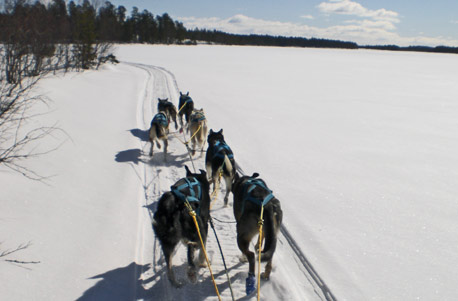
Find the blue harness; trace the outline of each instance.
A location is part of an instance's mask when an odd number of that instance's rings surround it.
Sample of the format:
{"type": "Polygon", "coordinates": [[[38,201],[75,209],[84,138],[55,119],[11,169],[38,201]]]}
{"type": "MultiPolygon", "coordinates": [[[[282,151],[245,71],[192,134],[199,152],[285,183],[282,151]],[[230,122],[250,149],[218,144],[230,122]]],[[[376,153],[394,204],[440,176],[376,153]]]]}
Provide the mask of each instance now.
{"type": "Polygon", "coordinates": [[[195,112],[197,113],[193,113],[190,117],[190,121],[192,122],[196,122],[205,120],[206,118],[204,114],[199,112],[195,112]]]}
{"type": "Polygon", "coordinates": [[[160,112],[159,113],[155,115],[152,121],[152,123],[158,124],[164,127],[167,127],[169,123],[167,116],[164,113],[160,112]]]}
{"type": "Polygon", "coordinates": [[[214,153],[213,158],[217,157],[222,158],[224,158],[224,155],[227,155],[229,159],[233,159],[234,158],[232,150],[230,148],[224,141],[219,141],[218,139],[214,145],[214,153]],[[225,150],[226,152],[223,151],[225,150]]]}
{"type": "MultiPolygon", "coordinates": [[[[183,203],[187,200],[190,202],[195,202],[199,203],[201,198],[202,198],[202,191],[200,183],[196,178],[192,177],[187,177],[182,179],[186,182],[177,187],[175,185],[171,186],[171,190],[173,194],[175,194],[183,203]],[[187,188],[188,188],[189,193],[183,193],[182,191],[187,188]],[[197,194],[195,191],[194,187],[198,188],[197,189],[197,194]]],[[[200,215],[200,207],[197,211],[197,214],[200,215]]]]}
{"type": "Polygon", "coordinates": [[[267,188],[267,187],[262,180],[258,179],[248,179],[244,184],[243,200],[242,207],[242,213],[243,215],[245,204],[247,200],[259,206],[264,206],[269,203],[269,202],[274,196],[271,190],[267,188]],[[260,187],[266,191],[269,193],[263,198],[264,199],[257,198],[252,195],[252,191],[257,187],[260,187]]]}

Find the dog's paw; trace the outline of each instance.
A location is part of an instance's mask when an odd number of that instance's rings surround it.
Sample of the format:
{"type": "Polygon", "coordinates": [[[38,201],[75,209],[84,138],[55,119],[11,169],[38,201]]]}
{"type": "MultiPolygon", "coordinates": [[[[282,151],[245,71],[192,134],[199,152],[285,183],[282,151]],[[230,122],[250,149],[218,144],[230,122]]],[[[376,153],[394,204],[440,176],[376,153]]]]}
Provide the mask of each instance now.
{"type": "Polygon", "coordinates": [[[207,265],[206,261],[202,262],[201,262],[198,264],[199,268],[206,268],[207,266],[207,265]]]}
{"type": "Polygon", "coordinates": [[[249,275],[246,279],[246,294],[248,295],[255,291],[255,287],[256,281],[255,276],[251,274],[249,274],[249,275]]]}
{"type": "Polygon", "coordinates": [[[181,281],[173,280],[171,282],[172,286],[176,288],[180,288],[184,286],[185,283],[181,281]]]}
{"type": "Polygon", "coordinates": [[[190,269],[189,271],[188,269],[187,275],[190,282],[195,284],[197,281],[197,274],[196,270],[192,269],[190,269]]]}
{"type": "Polygon", "coordinates": [[[263,272],[262,274],[261,272],[261,278],[264,280],[269,280],[270,279],[270,275],[266,274],[268,273],[263,272]]]}

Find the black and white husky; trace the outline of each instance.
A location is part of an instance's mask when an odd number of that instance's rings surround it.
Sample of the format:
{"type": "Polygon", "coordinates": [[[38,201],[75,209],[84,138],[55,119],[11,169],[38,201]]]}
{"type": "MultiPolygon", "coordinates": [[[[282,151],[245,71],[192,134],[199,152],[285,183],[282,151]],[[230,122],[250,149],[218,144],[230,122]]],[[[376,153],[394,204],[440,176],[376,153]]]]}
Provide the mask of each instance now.
{"type": "Polygon", "coordinates": [[[188,92],[184,95],[181,91],[180,93],[179,104],[178,108],[179,108],[178,112],[180,124],[183,130],[183,114],[185,117],[186,123],[190,122],[189,121],[190,115],[192,114],[194,107],[194,103],[188,92]]]}
{"type": "Polygon", "coordinates": [[[195,155],[196,150],[196,146],[198,146],[202,152],[205,145],[205,140],[207,136],[208,130],[206,117],[203,109],[194,109],[190,116],[190,120],[188,124],[188,130],[192,139],[191,138],[192,148],[192,155],[195,155]]]}
{"type": "Polygon", "coordinates": [[[167,152],[168,142],[167,140],[169,131],[169,119],[166,112],[161,111],[154,116],[151,122],[149,133],[149,140],[151,144],[150,156],[153,156],[154,145],[155,143],[160,150],[161,147],[160,140],[162,140],[164,145],[164,156],[167,152]]]}
{"type": "MultiPolygon", "coordinates": [[[[255,285],[255,254],[249,250],[250,243],[255,235],[259,233],[259,228],[258,223],[260,219],[261,209],[263,205],[263,233],[262,240],[265,240],[265,244],[261,254],[261,262],[267,261],[264,272],[261,276],[265,279],[268,279],[272,270],[272,260],[276,247],[277,239],[277,235],[281,225],[283,216],[279,200],[275,198],[263,180],[258,178],[259,174],[255,173],[251,176],[244,176],[240,177],[236,174],[232,189],[234,201],[233,208],[234,214],[237,224],[237,243],[239,248],[249,261],[249,268],[248,277],[246,280],[246,291],[249,295],[254,289],[255,285]]],[[[259,242],[255,245],[259,248],[259,242]]]]}
{"type": "Polygon", "coordinates": [[[224,140],[223,129],[218,132],[215,132],[211,129],[207,139],[208,146],[205,159],[207,172],[210,179],[210,183],[213,183],[213,192],[220,188],[220,174],[224,178],[226,185],[226,193],[224,199],[224,203],[227,207],[228,201],[228,197],[231,190],[233,180],[235,173],[235,164],[233,152],[224,140]]]}
{"type": "Polygon", "coordinates": [[[196,266],[194,262],[194,253],[196,249],[200,249],[199,260],[198,265],[204,266],[205,257],[201,248],[201,244],[195,224],[185,204],[186,198],[193,209],[197,214],[196,217],[203,242],[206,243],[208,227],[210,199],[209,194],[209,184],[207,178],[206,172],[202,170],[198,174],[191,173],[186,165],[186,177],[179,180],[171,187],[171,191],[164,193],[158,201],[158,206],[153,218],[153,227],[155,234],[159,240],[165,257],[168,278],[174,287],[183,285],[176,280],[172,268],[172,259],[173,253],[177,245],[181,241],[187,245],[188,277],[192,282],[196,282],[196,266]]]}
{"type": "Polygon", "coordinates": [[[177,119],[177,110],[175,106],[172,102],[168,101],[168,98],[164,99],[158,98],[158,104],[157,106],[158,112],[165,112],[168,116],[169,120],[173,120],[173,121],[175,124],[175,130],[179,129],[178,128],[177,119]]]}

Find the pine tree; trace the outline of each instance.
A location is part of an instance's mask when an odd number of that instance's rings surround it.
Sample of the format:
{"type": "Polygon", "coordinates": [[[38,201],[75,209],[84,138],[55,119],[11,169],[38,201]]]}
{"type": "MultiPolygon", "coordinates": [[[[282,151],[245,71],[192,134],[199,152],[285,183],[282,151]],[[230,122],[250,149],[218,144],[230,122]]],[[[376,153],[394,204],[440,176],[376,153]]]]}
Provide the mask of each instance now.
{"type": "Polygon", "coordinates": [[[75,45],[73,51],[77,62],[77,66],[83,69],[89,69],[95,65],[96,55],[94,48],[94,44],[96,41],[95,10],[89,2],[88,0],[84,0],[83,5],[81,6],[76,6],[75,16],[74,39],[75,45]]]}

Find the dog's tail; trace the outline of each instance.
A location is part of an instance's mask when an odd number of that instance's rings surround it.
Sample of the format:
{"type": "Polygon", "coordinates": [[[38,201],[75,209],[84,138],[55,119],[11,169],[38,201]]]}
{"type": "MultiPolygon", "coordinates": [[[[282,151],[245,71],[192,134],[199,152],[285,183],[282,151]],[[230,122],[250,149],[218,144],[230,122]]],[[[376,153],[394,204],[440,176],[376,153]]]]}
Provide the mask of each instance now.
{"type": "Polygon", "coordinates": [[[277,239],[277,234],[279,229],[281,225],[282,215],[281,208],[279,212],[274,204],[269,204],[270,206],[265,207],[264,216],[264,231],[265,243],[264,248],[261,254],[261,261],[267,261],[271,260],[276,249],[277,239]]]}
{"type": "Polygon", "coordinates": [[[154,141],[155,137],[157,137],[157,129],[156,131],[157,125],[153,123],[152,123],[150,128],[149,131],[149,140],[152,144],[154,141]]]}
{"type": "Polygon", "coordinates": [[[230,159],[227,155],[224,155],[224,162],[222,167],[223,169],[223,173],[228,176],[231,177],[232,177],[235,175],[234,171],[234,167],[230,159]]]}
{"type": "Polygon", "coordinates": [[[156,125],[156,132],[157,136],[159,139],[167,136],[167,132],[165,127],[160,125],[156,125]]]}

